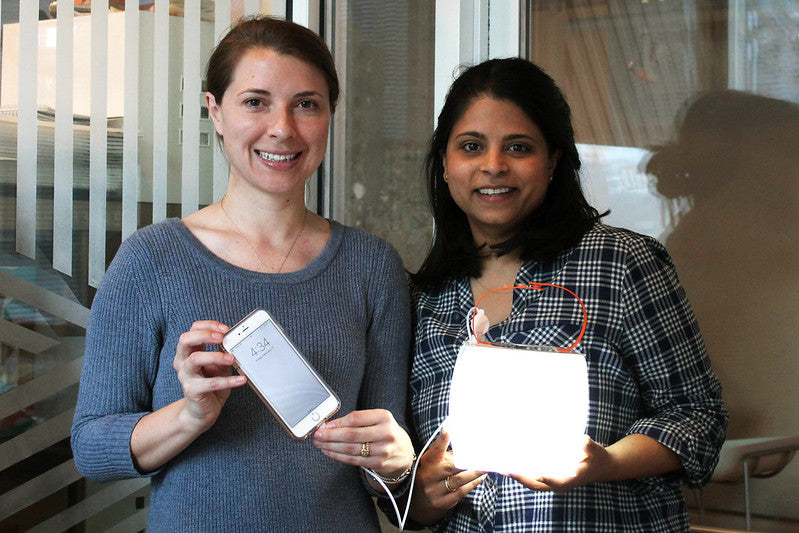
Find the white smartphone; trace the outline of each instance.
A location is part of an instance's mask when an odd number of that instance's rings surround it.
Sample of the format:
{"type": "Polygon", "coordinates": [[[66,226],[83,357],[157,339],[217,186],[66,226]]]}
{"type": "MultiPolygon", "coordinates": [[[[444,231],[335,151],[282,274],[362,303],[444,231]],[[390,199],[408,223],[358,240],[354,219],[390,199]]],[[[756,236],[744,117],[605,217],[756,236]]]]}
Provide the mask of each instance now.
{"type": "Polygon", "coordinates": [[[293,439],[304,440],[317,428],[337,412],[341,401],[300,353],[268,312],[257,308],[228,331],[222,339],[222,349],[235,357],[234,367],[247,378],[250,385],[293,439]]]}

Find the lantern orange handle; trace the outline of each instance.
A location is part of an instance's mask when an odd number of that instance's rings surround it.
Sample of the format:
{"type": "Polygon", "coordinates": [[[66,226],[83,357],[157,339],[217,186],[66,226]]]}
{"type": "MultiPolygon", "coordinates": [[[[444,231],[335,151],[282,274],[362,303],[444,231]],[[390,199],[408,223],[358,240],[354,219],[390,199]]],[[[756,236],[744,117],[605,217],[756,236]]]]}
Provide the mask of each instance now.
{"type": "MultiPolygon", "coordinates": [[[[585,305],[581,298],[573,291],[563,286],[548,283],[536,282],[531,282],[527,284],[505,287],[491,290],[482,295],[476,302],[472,312],[472,332],[474,332],[475,320],[477,310],[482,299],[492,293],[503,290],[514,289],[522,289],[543,290],[547,287],[552,287],[561,289],[567,292],[576,298],[582,308],[583,314],[583,322],[581,330],[575,342],[568,348],[560,348],[556,350],[559,352],[571,352],[578,346],[582,339],[587,328],[587,310],[585,305]]],[[[490,345],[491,343],[477,339],[475,334],[475,338],[478,344],[490,345]]]]}

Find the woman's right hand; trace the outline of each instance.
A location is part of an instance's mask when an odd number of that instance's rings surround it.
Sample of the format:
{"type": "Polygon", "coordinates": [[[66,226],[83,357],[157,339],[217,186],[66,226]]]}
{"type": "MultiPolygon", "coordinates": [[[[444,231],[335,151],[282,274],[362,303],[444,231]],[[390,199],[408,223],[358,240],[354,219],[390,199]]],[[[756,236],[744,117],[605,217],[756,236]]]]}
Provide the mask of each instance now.
{"type": "Polygon", "coordinates": [[[452,451],[448,449],[450,441],[450,435],[443,429],[439,436],[421,458],[417,469],[411,505],[410,516],[416,521],[425,525],[431,525],[437,522],[467,494],[485,479],[486,474],[479,471],[465,471],[455,467],[452,457],[452,451]]]}
{"type": "Polygon", "coordinates": [[[205,351],[205,345],[219,345],[228,327],[216,321],[197,321],[179,338],[173,365],[184,393],[184,397],[141,418],[134,428],[130,441],[132,459],[138,471],[144,474],[158,469],[186,448],[202,433],[214,424],[230,394],[230,389],[246,384],[246,377],[230,374],[234,358],[229,353],[205,351]]]}
{"type": "Polygon", "coordinates": [[[197,429],[201,432],[211,427],[218,417],[224,404],[229,396],[231,388],[237,387],[246,383],[246,377],[239,375],[232,375],[231,369],[234,359],[232,355],[221,351],[205,351],[205,345],[220,345],[224,333],[230,328],[220,322],[209,320],[194,322],[189,331],[182,334],[179,339],[173,364],[184,393],[185,403],[183,411],[189,417],[186,421],[197,425],[197,429]]]}

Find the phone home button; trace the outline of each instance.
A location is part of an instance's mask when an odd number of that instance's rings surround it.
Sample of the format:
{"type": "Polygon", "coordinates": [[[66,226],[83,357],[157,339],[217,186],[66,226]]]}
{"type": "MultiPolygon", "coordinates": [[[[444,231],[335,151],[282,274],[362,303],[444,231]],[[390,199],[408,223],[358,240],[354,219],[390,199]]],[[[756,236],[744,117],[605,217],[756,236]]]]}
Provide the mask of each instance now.
{"type": "Polygon", "coordinates": [[[319,413],[315,411],[311,414],[311,417],[314,422],[319,421],[320,417],[319,413]]]}

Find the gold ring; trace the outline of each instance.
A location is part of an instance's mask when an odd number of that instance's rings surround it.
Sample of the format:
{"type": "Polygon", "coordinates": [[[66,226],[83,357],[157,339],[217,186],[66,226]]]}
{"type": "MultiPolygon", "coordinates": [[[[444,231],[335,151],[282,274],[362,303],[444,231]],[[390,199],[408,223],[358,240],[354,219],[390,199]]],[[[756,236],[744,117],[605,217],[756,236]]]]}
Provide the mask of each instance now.
{"type": "Polygon", "coordinates": [[[370,442],[364,442],[361,449],[360,454],[363,457],[369,457],[370,455],[370,442]]]}
{"type": "Polygon", "coordinates": [[[453,488],[450,484],[450,479],[448,475],[443,481],[444,484],[447,490],[452,493],[457,491],[457,488],[453,488]]]}

